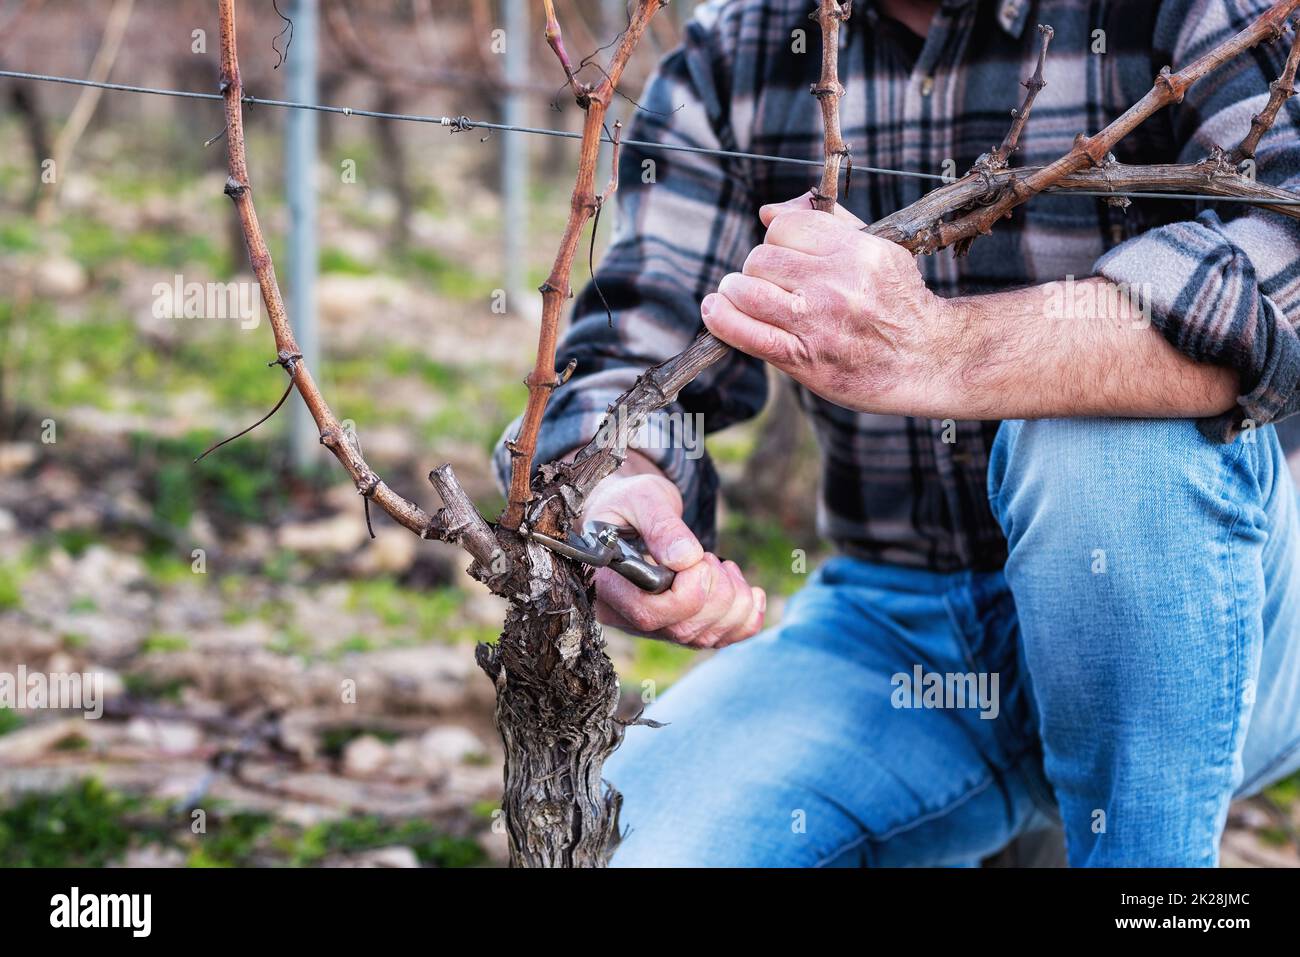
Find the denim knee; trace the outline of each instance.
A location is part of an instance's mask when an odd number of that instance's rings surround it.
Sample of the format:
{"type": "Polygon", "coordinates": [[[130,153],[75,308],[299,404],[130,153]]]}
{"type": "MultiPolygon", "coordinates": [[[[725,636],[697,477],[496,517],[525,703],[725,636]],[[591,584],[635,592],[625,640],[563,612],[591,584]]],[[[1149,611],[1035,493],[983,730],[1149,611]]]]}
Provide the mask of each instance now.
{"type": "Polygon", "coordinates": [[[988,480],[990,504],[1013,550],[1029,536],[1042,543],[1062,541],[1064,536],[1074,536],[1084,546],[1093,538],[1094,560],[1104,562],[1105,543],[1144,543],[1146,551],[1166,539],[1180,539],[1197,529],[1189,517],[1208,519],[1205,529],[1261,520],[1261,507],[1285,461],[1272,426],[1260,427],[1225,445],[1203,437],[1191,419],[1053,419],[1003,422],[991,453],[988,480]]]}

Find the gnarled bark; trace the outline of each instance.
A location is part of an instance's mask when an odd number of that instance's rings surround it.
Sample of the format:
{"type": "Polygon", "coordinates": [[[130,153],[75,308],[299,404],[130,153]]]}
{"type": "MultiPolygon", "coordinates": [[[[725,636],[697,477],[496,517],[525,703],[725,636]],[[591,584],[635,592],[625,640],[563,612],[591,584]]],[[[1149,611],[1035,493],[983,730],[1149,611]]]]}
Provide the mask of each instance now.
{"type": "Polygon", "coordinates": [[[502,635],[496,645],[480,644],[475,657],[496,687],[496,720],[506,750],[503,805],[512,865],[532,867],[604,867],[618,842],[620,795],[601,778],[605,760],[621,741],[623,727],[615,718],[620,687],[592,606],[595,594],[587,578],[571,564],[538,545],[528,545],[532,593],[512,599],[502,635]]]}

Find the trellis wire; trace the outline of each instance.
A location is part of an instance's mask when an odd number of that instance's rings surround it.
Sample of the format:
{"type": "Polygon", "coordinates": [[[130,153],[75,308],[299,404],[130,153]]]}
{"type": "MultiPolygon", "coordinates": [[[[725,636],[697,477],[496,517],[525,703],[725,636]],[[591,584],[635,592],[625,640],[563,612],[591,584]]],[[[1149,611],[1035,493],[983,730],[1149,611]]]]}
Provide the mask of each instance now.
{"type": "MultiPolygon", "coordinates": [[[[472,119],[467,116],[439,116],[391,112],[257,97],[245,95],[241,101],[250,105],[315,111],[339,115],[436,125],[458,131],[479,130],[533,134],[580,140],[581,134],[577,132],[472,119]]],[[[222,100],[222,94],[93,81],[80,78],[6,70],[0,70],[0,76],[15,79],[99,88],[110,91],[202,100],[222,100]]],[[[1300,205],[1300,199],[1276,199],[1191,193],[1172,193],[1141,191],[1067,190],[1048,190],[1047,193],[1060,193],[1076,196],[1231,202],[1270,206],[1300,205]]],[[[622,139],[622,145],[655,150],[711,155],[725,158],[808,166],[821,168],[822,160],[629,139],[622,139]]],[[[858,173],[913,178],[950,183],[955,179],[938,174],[853,164],[852,171],[858,173]]],[[[608,136],[602,136],[602,142],[610,142],[608,136]]]]}

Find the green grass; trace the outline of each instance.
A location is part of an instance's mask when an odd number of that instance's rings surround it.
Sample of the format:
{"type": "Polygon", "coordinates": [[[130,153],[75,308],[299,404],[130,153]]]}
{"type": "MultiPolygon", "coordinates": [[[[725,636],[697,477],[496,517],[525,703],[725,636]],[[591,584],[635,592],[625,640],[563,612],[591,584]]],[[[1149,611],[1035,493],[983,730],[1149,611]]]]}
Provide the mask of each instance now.
{"type": "Polygon", "coordinates": [[[27,333],[16,346],[15,376],[18,398],[34,406],[57,410],[78,406],[111,409],[109,390],[114,383],[145,382],[156,368],[156,357],[146,356],[130,318],[121,313],[118,306],[101,297],[92,297],[82,315],[60,314],[46,301],[33,301],[21,320],[27,333]]]}
{"type": "Polygon", "coordinates": [[[475,498],[475,504],[482,515],[491,518],[495,518],[505,509],[507,504],[505,496],[498,491],[492,491],[486,494],[481,494],[475,498]]]}
{"type": "Polygon", "coordinates": [[[405,273],[423,281],[434,291],[449,298],[465,302],[486,301],[498,284],[491,279],[474,274],[435,249],[424,247],[407,249],[397,260],[405,273]]]}
{"type": "Polygon", "coordinates": [[[75,558],[81,557],[91,545],[102,541],[96,531],[89,529],[79,528],[59,531],[55,533],[55,539],[60,547],[70,555],[75,558]]]}
{"type": "Polygon", "coordinates": [[[21,585],[27,574],[27,570],[24,564],[16,561],[0,562],[0,611],[21,609],[22,603],[21,585]]]}
{"type": "Polygon", "coordinates": [[[390,730],[379,728],[369,728],[362,726],[339,726],[325,728],[320,735],[322,754],[337,760],[341,758],[348,745],[359,738],[368,736],[373,737],[386,744],[392,744],[400,739],[400,735],[390,730]]]}
{"type": "MultiPolygon", "coordinates": [[[[249,424],[271,408],[284,390],[286,379],[284,372],[267,366],[274,357],[274,349],[266,318],[263,314],[258,327],[246,330],[234,322],[191,320],[179,320],[189,323],[184,334],[177,341],[175,354],[166,369],[175,389],[186,386],[212,391],[217,404],[223,408],[242,411],[249,424]],[[255,410],[257,415],[247,415],[255,410]]],[[[273,420],[260,428],[259,432],[275,433],[281,424],[273,420]]]]}
{"type": "Polygon", "coordinates": [[[1266,789],[1265,794],[1278,804],[1284,807],[1291,807],[1300,801],[1300,771],[1278,782],[1266,789]]]}
{"type": "Polygon", "coordinates": [[[133,802],[121,794],[108,790],[96,780],[87,780],[62,792],[25,796],[0,812],[0,867],[102,867],[120,857],[128,848],[133,833],[123,818],[133,807],[133,802]]]}
{"type": "Polygon", "coordinates": [[[319,271],[323,274],[369,275],[378,271],[373,267],[362,262],[343,250],[332,247],[327,247],[321,251],[319,261],[319,271]]]}
{"type": "Polygon", "coordinates": [[[331,657],[340,658],[348,654],[364,653],[375,650],[378,646],[368,637],[358,634],[354,634],[338,644],[334,649],[331,657]]]}
{"type": "MultiPolygon", "coordinates": [[[[220,408],[249,421],[271,408],[283,389],[284,373],[266,366],[272,351],[264,317],[258,328],[245,330],[232,321],[177,320],[179,333],[164,345],[140,335],[134,320],[105,289],[91,293],[79,308],[56,311],[48,302],[34,300],[21,318],[26,334],[14,341],[16,397],[34,407],[60,410],[82,405],[110,411],[118,403],[128,410],[150,415],[166,414],[168,397],[184,390],[209,391],[220,408]]],[[[277,433],[281,425],[274,421],[263,427],[264,432],[277,433]]],[[[0,298],[0,310],[7,316],[11,305],[0,298]]]]}
{"type": "MultiPolygon", "coordinates": [[[[36,408],[58,411],[83,405],[109,411],[117,407],[152,417],[167,415],[168,397],[183,391],[210,392],[216,406],[236,422],[249,423],[271,408],[284,389],[284,372],[266,367],[274,353],[264,314],[257,328],[244,329],[235,321],[175,319],[175,334],[160,342],[140,334],[135,321],[107,288],[96,287],[76,308],[55,310],[48,301],[33,301],[21,318],[25,334],[16,340],[12,335],[14,386],[5,385],[19,401],[36,408]]],[[[263,434],[279,434],[284,425],[274,420],[261,428],[263,434]]],[[[0,298],[0,314],[9,315],[10,304],[0,298]]],[[[0,316],[0,329],[8,321],[0,316]]]]}
{"type": "Polygon", "coordinates": [[[420,821],[390,823],[371,817],[359,817],[321,823],[308,828],[293,846],[289,862],[295,866],[311,866],[334,854],[354,853],[370,849],[399,845],[410,846],[421,865],[436,867],[474,867],[484,863],[486,854],[473,839],[449,836],[420,821]]]}
{"type": "Polygon", "coordinates": [[[189,640],[182,636],[172,634],[154,633],[145,638],[141,646],[141,652],[146,653],[167,653],[187,650],[191,647],[189,640]]]}
{"type": "Polygon", "coordinates": [[[698,659],[698,651],[668,642],[649,639],[636,638],[634,659],[623,677],[623,684],[641,695],[645,682],[653,682],[651,690],[656,695],[661,693],[682,676],[698,659]]]}
{"type": "MultiPolygon", "coordinates": [[[[496,636],[496,630],[472,625],[463,625],[461,611],[466,598],[465,592],[455,586],[425,590],[407,588],[388,578],[375,578],[351,582],[347,606],[349,610],[373,615],[386,628],[398,630],[404,635],[419,640],[433,640],[449,643],[485,640],[496,636]]],[[[367,641],[373,647],[373,638],[367,641]]]]}
{"type": "Polygon", "coordinates": [[[276,831],[276,821],[269,814],[248,812],[239,812],[225,816],[209,815],[206,822],[206,833],[194,835],[194,845],[186,860],[187,866],[196,868],[233,867],[249,864],[276,831]]]}
{"type": "Polygon", "coordinates": [[[451,398],[457,397],[459,391],[471,386],[483,373],[482,369],[450,365],[435,359],[425,354],[406,349],[389,348],[379,357],[383,372],[390,376],[416,375],[428,384],[437,388],[441,394],[445,393],[451,398]]]}
{"type": "Polygon", "coordinates": [[[186,528],[199,507],[211,514],[243,521],[260,521],[283,510],[285,492],[279,469],[278,452],[272,452],[269,444],[250,436],[228,445],[197,463],[192,460],[218,438],[210,433],[191,433],[182,438],[159,438],[137,433],[132,438],[133,451],[142,473],[151,478],[151,495],[156,519],[178,528],[186,528]]]}
{"type": "Polygon", "coordinates": [[[175,584],[182,581],[201,580],[205,577],[195,573],[192,558],[180,556],[167,549],[153,549],[146,553],[143,560],[150,577],[156,582],[163,585],[175,584]]]}
{"type": "Polygon", "coordinates": [[[123,684],[128,696],[138,699],[179,702],[183,690],[192,683],[181,678],[165,679],[150,674],[136,672],[123,675],[123,684]]]}
{"type": "Polygon", "coordinates": [[[289,656],[308,656],[315,646],[309,635],[299,629],[290,627],[283,630],[268,644],[268,650],[278,654],[289,656]]]}
{"type": "Polygon", "coordinates": [[[757,437],[757,426],[746,424],[747,425],[728,429],[718,434],[708,436],[704,444],[712,460],[721,464],[739,464],[748,461],[753,451],[757,437]]]}
{"type": "Polygon", "coordinates": [[[440,442],[459,441],[474,445],[490,453],[506,425],[522,407],[527,393],[517,378],[481,364],[451,365],[414,350],[389,348],[376,355],[363,355],[336,359],[330,363],[330,370],[337,382],[340,408],[360,423],[363,441],[366,424],[390,422],[410,428],[412,423],[409,411],[395,416],[388,409],[374,404],[370,397],[394,388],[394,379],[408,377],[419,379],[437,399],[433,409],[415,422],[422,439],[435,446],[440,442]],[[475,414],[466,414],[466,409],[473,409],[475,414]]]}
{"type": "Polygon", "coordinates": [[[422,821],[389,821],[369,816],[350,817],[302,828],[259,812],[227,812],[219,801],[206,808],[205,832],[196,834],[190,830],[191,818],[160,801],[132,796],[108,788],[95,779],[87,779],[61,791],[23,796],[0,809],[0,867],[103,867],[118,862],[131,848],[155,844],[184,851],[188,867],[234,867],[263,865],[316,866],[331,857],[398,845],[409,846],[423,866],[469,867],[483,865],[487,856],[472,838],[451,836],[422,821]]]}
{"type": "Polygon", "coordinates": [[[17,253],[34,252],[40,248],[40,244],[37,231],[34,223],[30,218],[19,217],[7,218],[0,224],[0,251],[7,253],[17,253]]]}
{"type": "Polygon", "coordinates": [[[247,866],[251,863],[277,863],[295,867],[314,867],[337,855],[352,855],[371,850],[398,845],[410,846],[421,865],[433,867],[472,867],[482,865],[486,859],[485,852],[472,838],[450,836],[422,821],[391,822],[369,816],[350,817],[321,823],[302,829],[280,822],[261,814],[244,813],[209,821],[208,832],[195,838],[187,863],[193,867],[230,867],[247,866]]]}
{"type": "Polygon", "coordinates": [[[289,549],[277,548],[269,555],[263,558],[261,566],[261,574],[264,580],[277,584],[284,584],[293,581],[300,564],[300,558],[298,554],[289,549]]]}
{"type": "MultiPolygon", "coordinates": [[[[132,157],[129,167],[122,169],[112,169],[105,172],[103,177],[105,189],[117,199],[135,204],[157,196],[173,197],[183,192],[185,188],[195,182],[199,170],[188,170],[173,163],[151,163],[146,167],[141,166],[140,157],[132,157]]],[[[213,198],[222,198],[214,189],[213,198]]],[[[182,146],[179,140],[175,145],[182,146]]]]}
{"type": "Polygon", "coordinates": [[[751,584],[760,586],[773,595],[789,595],[806,584],[808,574],[815,566],[819,556],[815,554],[806,554],[803,559],[804,572],[795,571],[796,553],[799,547],[774,521],[749,517],[738,512],[731,512],[720,534],[720,555],[734,561],[742,568],[751,584]]]}
{"type": "Polygon", "coordinates": [[[154,228],[124,231],[107,223],[79,216],[64,214],[60,219],[60,225],[69,242],[69,256],[92,271],[120,262],[130,262],[140,266],[177,270],[195,263],[214,276],[222,272],[226,255],[207,235],[184,233],[168,228],[154,228]]]}
{"type": "Polygon", "coordinates": [[[1263,843],[1276,847],[1285,847],[1291,845],[1291,838],[1290,833],[1281,828],[1275,827],[1265,827],[1258,830],[1256,834],[1263,843]]]}

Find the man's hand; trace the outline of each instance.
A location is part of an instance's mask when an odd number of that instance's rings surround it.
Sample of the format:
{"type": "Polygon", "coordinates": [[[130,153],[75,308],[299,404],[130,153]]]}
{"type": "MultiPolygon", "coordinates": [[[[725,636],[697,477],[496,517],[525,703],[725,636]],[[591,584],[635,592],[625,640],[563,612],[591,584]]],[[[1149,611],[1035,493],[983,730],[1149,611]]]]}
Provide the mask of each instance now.
{"type": "Polygon", "coordinates": [[[812,209],[807,197],[761,208],[760,217],[768,229],[764,243],[750,253],[740,273],[728,274],[700,306],[704,323],[714,335],[743,352],[769,362],[826,400],[852,410],[940,419],[988,420],[1095,416],[1195,417],[1221,414],[1235,406],[1240,381],[1232,369],[1195,362],[1173,347],[1151,321],[1151,302],[1139,290],[1123,290],[1098,277],[954,299],[940,298],[928,290],[911,254],[898,245],[860,231],[862,222],[837,205],[833,215],[812,209]]]}
{"type": "Polygon", "coordinates": [[[718,338],[779,368],[817,394],[841,406],[863,411],[920,415],[946,404],[935,390],[946,382],[945,353],[957,326],[948,303],[928,290],[911,254],[898,245],[860,231],[864,223],[837,205],[833,215],[814,210],[806,196],[760,209],[760,216],[767,229],[765,241],[750,253],[741,272],[724,276],[717,293],[706,296],[700,309],[706,325],[718,338]]]}
{"type": "Polygon", "coordinates": [[[641,474],[609,476],[595,488],[584,511],[584,520],[600,520],[636,527],[654,560],[676,571],[673,588],[659,595],[650,595],[607,568],[596,570],[597,616],[602,623],[636,633],[698,648],[719,648],[752,636],[762,628],[767,600],[762,589],[749,587],[737,565],[706,552],[682,519],[682,501],[676,486],[650,466],[641,474]]]}

